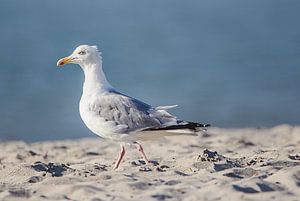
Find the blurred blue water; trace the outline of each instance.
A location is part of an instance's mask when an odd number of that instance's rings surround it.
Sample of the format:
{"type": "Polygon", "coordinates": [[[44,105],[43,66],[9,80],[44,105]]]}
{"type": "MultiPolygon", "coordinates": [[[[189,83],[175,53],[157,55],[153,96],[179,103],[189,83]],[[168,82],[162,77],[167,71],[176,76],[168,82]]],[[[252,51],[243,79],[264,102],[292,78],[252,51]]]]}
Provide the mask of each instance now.
{"type": "Polygon", "coordinates": [[[242,1],[238,0],[216,1],[191,0],[185,1],[163,0],[97,1],[59,0],[46,1],[30,0],[25,1],[13,0],[1,0],[0,5],[0,107],[1,114],[0,140],[22,139],[27,141],[61,139],[94,136],[82,123],[78,111],[78,107],[83,79],[83,74],[78,66],[71,65],[59,70],[55,65],[58,58],[68,55],[78,44],[97,44],[102,51],[104,59],[104,69],[110,82],[121,91],[154,105],[179,104],[172,112],[180,118],[208,123],[222,127],[268,127],[283,123],[300,124],[300,95],[299,91],[300,79],[300,28],[299,24],[300,14],[300,1],[278,0],[242,1]]]}

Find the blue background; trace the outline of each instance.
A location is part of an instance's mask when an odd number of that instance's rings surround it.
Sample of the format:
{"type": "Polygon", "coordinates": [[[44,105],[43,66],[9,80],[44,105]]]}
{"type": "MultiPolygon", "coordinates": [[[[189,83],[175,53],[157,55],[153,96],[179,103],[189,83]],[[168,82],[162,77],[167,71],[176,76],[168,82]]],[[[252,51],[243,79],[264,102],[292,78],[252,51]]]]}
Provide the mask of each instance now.
{"type": "Polygon", "coordinates": [[[94,136],[81,121],[78,110],[83,80],[83,75],[79,66],[69,65],[61,69],[56,67],[57,60],[63,56],[69,55],[75,47],[81,44],[98,45],[104,56],[104,70],[111,84],[122,92],[154,105],[179,104],[178,108],[170,111],[182,119],[207,123],[220,127],[268,127],[283,123],[300,124],[300,95],[299,91],[300,77],[300,1],[284,0],[250,0],[246,1],[234,0],[221,1],[215,0],[189,0],[185,1],[161,0],[96,1],[60,0],[43,1],[37,0],[1,0],[0,5],[0,129],[0,140],[24,140],[29,141],[73,138],[94,136]]]}

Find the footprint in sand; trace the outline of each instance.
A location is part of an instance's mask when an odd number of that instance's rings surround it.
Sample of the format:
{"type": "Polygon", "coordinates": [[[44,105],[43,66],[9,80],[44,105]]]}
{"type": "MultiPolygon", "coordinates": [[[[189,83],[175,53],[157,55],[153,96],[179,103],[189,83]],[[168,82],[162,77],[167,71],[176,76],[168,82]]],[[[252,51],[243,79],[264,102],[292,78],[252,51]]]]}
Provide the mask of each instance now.
{"type": "Polygon", "coordinates": [[[254,189],[255,188],[244,186],[246,187],[238,185],[233,185],[233,188],[237,191],[249,194],[250,193],[257,193],[260,192],[254,189]]]}
{"type": "Polygon", "coordinates": [[[134,190],[145,190],[149,189],[152,185],[153,184],[145,182],[139,181],[141,182],[137,182],[129,184],[130,187],[134,190]]]}
{"type": "Polygon", "coordinates": [[[295,181],[297,186],[300,187],[300,171],[296,172],[294,175],[295,181]]]}
{"type": "Polygon", "coordinates": [[[248,186],[234,185],[232,185],[235,190],[240,192],[247,193],[253,193],[268,192],[277,191],[281,191],[285,190],[285,188],[279,184],[276,184],[269,182],[266,181],[256,182],[256,186],[252,187],[248,186]],[[257,186],[258,188],[260,190],[257,190],[257,186]]]}
{"type": "Polygon", "coordinates": [[[252,168],[246,168],[242,169],[233,169],[232,172],[231,172],[224,174],[223,175],[228,177],[241,179],[251,177],[258,173],[258,171],[252,168]]]}
{"type": "Polygon", "coordinates": [[[20,188],[12,188],[7,191],[9,192],[11,196],[15,197],[24,198],[29,198],[31,195],[30,191],[28,189],[20,188]]]}

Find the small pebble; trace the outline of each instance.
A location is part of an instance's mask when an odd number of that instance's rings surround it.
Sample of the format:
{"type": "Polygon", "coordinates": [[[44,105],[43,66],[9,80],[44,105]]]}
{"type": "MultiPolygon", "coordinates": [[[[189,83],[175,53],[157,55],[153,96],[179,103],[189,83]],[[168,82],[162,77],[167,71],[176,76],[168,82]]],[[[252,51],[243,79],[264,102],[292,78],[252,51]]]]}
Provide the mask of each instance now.
{"type": "Polygon", "coordinates": [[[152,169],[148,167],[141,167],[140,166],[139,171],[143,172],[147,172],[152,171],[152,169]]]}

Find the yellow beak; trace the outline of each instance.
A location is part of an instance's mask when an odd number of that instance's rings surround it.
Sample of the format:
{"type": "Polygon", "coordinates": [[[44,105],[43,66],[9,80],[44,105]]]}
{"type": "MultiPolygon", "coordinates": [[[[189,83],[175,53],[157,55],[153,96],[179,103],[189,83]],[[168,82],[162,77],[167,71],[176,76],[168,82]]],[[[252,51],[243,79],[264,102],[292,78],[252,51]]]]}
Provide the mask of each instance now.
{"type": "Polygon", "coordinates": [[[69,63],[73,60],[72,59],[71,57],[65,57],[63,58],[58,60],[57,65],[57,66],[61,66],[69,63]]]}

